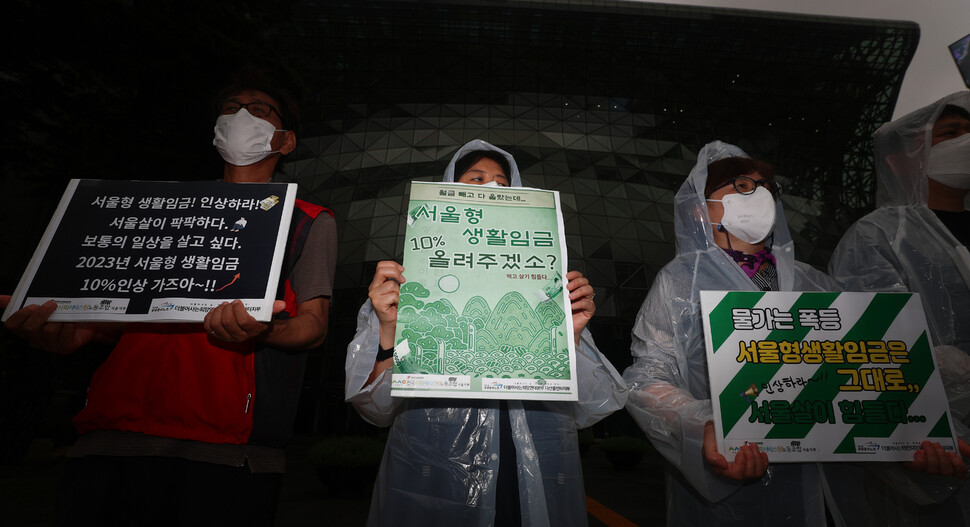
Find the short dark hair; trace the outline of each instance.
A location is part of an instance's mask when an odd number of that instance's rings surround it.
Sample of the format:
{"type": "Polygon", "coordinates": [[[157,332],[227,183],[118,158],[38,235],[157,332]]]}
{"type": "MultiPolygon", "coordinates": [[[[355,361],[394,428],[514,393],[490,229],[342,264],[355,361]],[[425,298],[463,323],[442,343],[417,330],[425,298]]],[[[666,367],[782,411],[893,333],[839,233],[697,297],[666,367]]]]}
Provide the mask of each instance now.
{"type": "Polygon", "coordinates": [[[499,164],[510,183],[512,178],[510,163],[507,158],[501,153],[491,150],[474,150],[467,153],[458,160],[455,165],[454,180],[457,182],[463,174],[479,161],[484,158],[492,160],[499,164]]]}
{"type": "Polygon", "coordinates": [[[937,121],[944,118],[954,116],[961,117],[969,121],[970,121],[970,111],[960,106],[950,104],[944,105],[944,107],[940,115],[937,119],[937,121]]]}
{"type": "Polygon", "coordinates": [[[707,166],[708,174],[704,192],[705,197],[709,196],[716,190],[729,181],[737,177],[756,172],[766,180],[773,180],[774,176],[773,168],[766,163],[754,159],[741,157],[728,157],[712,162],[707,166]]]}
{"type": "Polygon", "coordinates": [[[250,90],[260,91],[272,97],[279,105],[277,109],[284,129],[291,130],[298,134],[300,125],[299,110],[296,97],[293,92],[286,88],[277,79],[282,76],[278,74],[272,74],[265,68],[258,67],[254,65],[246,65],[235,72],[231,77],[228,83],[219,90],[214,99],[215,111],[218,116],[223,101],[242,92],[250,90]]]}

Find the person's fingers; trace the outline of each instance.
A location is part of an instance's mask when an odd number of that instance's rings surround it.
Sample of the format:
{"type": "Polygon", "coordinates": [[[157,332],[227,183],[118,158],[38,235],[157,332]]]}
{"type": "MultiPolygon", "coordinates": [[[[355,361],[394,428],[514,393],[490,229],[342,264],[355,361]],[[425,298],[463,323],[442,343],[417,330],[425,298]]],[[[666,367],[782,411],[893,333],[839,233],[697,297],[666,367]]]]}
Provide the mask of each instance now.
{"type": "Polygon", "coordinates": [[[24,336],[24,331],[23,326],[30,315],[40,307],[32,304],[24,307],[14,312],[5,322],[6,327],[17,335],[23,338],[24,336]]]}
{"type": "Polygon", "coordinates": [[[718,452],[716,443],[714,426],[712,422],[707,422],[705,426],[702,447],[702,454],[708,464],[710,464],[715,472],[720,474],[722,472],[729,469],[730,465],[724,456],[718,452]]]}
{"type": "Polygon", "coordinates": [[[580,334],[584,331],[589,322],[595,314],[596,306],[591,300],[587,299],[577,303],[572,304],[572,313],[573,327],[576,338],[578,339],[580,334]]]}
{"type": "MultiPolygon", "coordinates": [[[[569,298],[571,301],[575,301],[586,298],[591,298],[594,294],[594,290],[592,286],[588,284],[585,284],[581,286],[576,288],[569,291],[569,298]]],[[[574,282],[570,282],[571,285],[574,282]]]]}
{"type": "Polygon", "coordinates": [[[743,475],[744,479],[753,479],[760,476],[759,467],[761,459],[760,454],[757,450],[757,446],[748,444],[745,448],[746,454],[745,464],[743,467],[743,475]]]}
{"type": "Polygon", "coordinates": [[[72,350],[76,348],[75,341],[75,336],[77,328],[77,325],[73,323],[63,323],[58,331],[55,346],[52,350],[59,353],[63,353],[67,350],[72,350]]]}
{"type": "Polygon", "coordinates": [[[53,314],[57,306],[54,301],[49,301],[36,307],[29,312],[22,325],[23,331],[27,334],[35,334],[44,331],[52,331],[46,327],[49,317],[53,314]]]}
{"type": "Polygon", "coordinates": [[[955,476],[956,471],[952,459],[949,454],[941,449],[937,456],[938,468],[939,466],[938,473],[939,475],[951,477],[955,476]]]}
{"type": "Polygon", "coordinates": [[[571,279],[567,279],[567,290],[571,292],[583,287],[589,285],[589,280],[581,275],[571,279]]]}
{"type": "Polygon", "coordinates": [[[387,323],[396,317],[396,311],[398,304],[400,292],[400,285],[398,281],[394,279],[388,279],[378,283],[372,283],[369,289],[368,296],[378,317],[382,322],[387,323]]]}
{"type": "Polygon", "coordinates": [[[958,451],[961,456],[965,458],[970,458],[970,446],[967,442],[962,439],[958,438],[957,447],[958,447],[958,451]]]}
{"type": "Polygon", "coordinates": [[[946,452],[946,458],[947,464],[950,468],[950,476],[960,479],[966,479],[967,475],[967,467],[965,462],[961,457],[961,456],[954,452],[946,452]]]}
{"type": "Polygon", "coordinates": [[[936,443],[929,441],[925,441],[921,444],[923,449],[926,454],[926,462],[925,469],[928,474],[941,474],[944,469],[941,462],[942,448],[936,443]]]}
{"type": "Polygon", "coordinates": [[[711,453],[709,455],[705,455],[705,460],[714,468],[716,472],[720,473],[729,469],[731,465],[726,459],[726,458],[715,450],[711,453]]]}
{"type": "Polygon", "coordinates": [[[396,306],[399,300],[400,293],[397,285],[389,281],[387,286],[383,286],[376,289],[368,295],[376,311],[385,312],[389,307],[396,306]]]}
{"type": "Polygon", "coordinates": [[[221,305],[212,309],[204,316],[203,321],[203,327],[206,333],[212,334],[212,324],[213,320],[216,315],[217,311],[221,305]]]}
{"type": "Polygon", "coordinates": [[[765,452],[761,452],[757,445],[753,445],[753,457],[755,462],[754,465],[755,469],[751,477],[753,479],[760,479],[766,472],[768,465],[768,457],[765,452]]]}
{"type": "Polygon", "coordinates": [[[234,337],[240,340],[244,340],[254,337],[261,332],[264,326],[247,311],[243,302],[237,299],[230,304],[233,316],[232,320],[234,328],[238,328],[238,331],[230,331],[234,337]]]}
{"type": "Polygon", "coordinates": [[[209,335],[220,340],[227,340],[230,338],[228,333],[223,329],[223,319],[229,302],[224,302],[211,310],[206,316],[204,320],[204,327],[209,335]]]}
{"type": "Polygon", "coordinates": [[[904,462],[904,466],[911,470],[921,472],[925,470],[926,462],[926,456],[925,451],[919,450],[914,453],[913,461],[909,462],[904,462]]]}
{"type": "Polygon", "coordinates": [[[369,296],[377,295],[378,296],[390,293],[398,294],[400,289],[399,283],[393,280],[388,280],[378,284],[373,284],[369,289],[369,296]]]}
{"type": "Polygon", "coordinates": [[[378,286],[383,283],[389,280],[393,280],[399,284],[402,284],[406,281],[403,275],[404,267],[393,261],[380,261],[377,266],[370,287],[378,286]]]}

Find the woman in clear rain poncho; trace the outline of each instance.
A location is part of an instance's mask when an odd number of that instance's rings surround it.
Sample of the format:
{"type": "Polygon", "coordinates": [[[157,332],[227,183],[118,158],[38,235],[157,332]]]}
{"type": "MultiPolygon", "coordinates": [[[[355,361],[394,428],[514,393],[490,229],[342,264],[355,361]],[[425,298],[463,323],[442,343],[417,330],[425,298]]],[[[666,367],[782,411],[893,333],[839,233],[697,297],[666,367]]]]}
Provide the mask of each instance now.
{"type": "Polygon", "coordinates": [[[736,146],[716,141],[703,147],[693,170],[674,197],[677,256],[658,273],[636,319],[632,335],[634,363],[623,374],[631,390],[627,408],[655,446],[670,463],[667,478],[667,524],[672,526],[759,525],[826,525],[822,486],[816,464],[785,464],[768,466],[767,456],[754,445],[745,446],[731,463],[715,451],[713,416],[699,297],[700,290],[738,290],[823,291],[837,288],[825,274],[795,260],[792,241],[769,166],[752,160],[736,146]],[[713,175],[708,183],[709,164],[713,175]]]}
{"type": "MultiPolygon", "coordinates": [[[[470,400],[390,397],[391,359],[384,356],[393,346],[396,303],[403,267],[389,261],[379,263],[368,299],[359,312],[357,334],[348,348],[346,360],[346,397],[365,420],[378,426],[391,426],[371,505],[368,525],[450,525],[473,526],[506,525],[586,525],[587,517],[576,429],[587,427],[623,407],[628,391],[618,372],[597,349],[585,325],[594,310],[592,286],[576,271],[566,275],[573,307],[573,322],[578,331],[576,356],[579,402],[470,400]]],[[[445,172],[444,181],[521,186],[520,176],[512,155],[478,139],[467,144],[457,152],[445,172]],[[469,160],[480,156],[479,150],[501,154],[495,159],[484,158],[467,167],[469,160]]]]}
{"type": "MultiPolygon", "coordinates": [[[[829,263],[830,275],[847,291],[919,292],[958,437],[966,440],[970,435],[966,426],[970,420],[970,284],[970,255],[967,251],[970,213],[965,210],[970,178],[970,92],[961,92],[948,96],[880,127],[874,137],[878,208],[856,222],[842,237],[829,263]]],[[[854,516],[863,510],[871,510],[877,519],[871,525],[917,525],[936,522],[958,525],[970,524],[970,487],[957,479],[921,475],[869,466],[877,472],[864,474],[867,505],[845,511],[845,517],[858,526],[864,523],[854,516]]],[[[961,454],[968,455],[970,447],[961,442],[961,454]]],[[[839,487],[839,480],[830,479],[834,490],[839,487]]],[[[963,462],[953,460],[954,467],[963,462]]]]}

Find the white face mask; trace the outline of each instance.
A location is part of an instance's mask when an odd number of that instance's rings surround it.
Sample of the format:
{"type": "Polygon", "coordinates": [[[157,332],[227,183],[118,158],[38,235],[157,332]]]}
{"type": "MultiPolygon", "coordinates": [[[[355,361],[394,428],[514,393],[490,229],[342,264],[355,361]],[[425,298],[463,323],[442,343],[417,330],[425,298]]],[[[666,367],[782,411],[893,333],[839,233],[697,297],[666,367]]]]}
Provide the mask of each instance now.
{"type": "Polygon", "coordinates": [[[220,115],[217,119],[214,129],[215,136],[213,144],[227,163],[238,166],[247,166],[259,162],[270,154],[278,152],[273,150],[271,144],[275,132],[284,130],[277,130],[273,124],[265,120],[252,116],[247,109],[243,108],[233,114],[220,115]]]}
{"type": "Polygon", "coordinates": [[[776,206],[774,198],[770,191],[760,185],[753,193],[747,195],[738,193],[725,195],[721,200],[708,199],[707,201],[722,203],[724,211],[720,225],[731,234],[741,240],[751,244],[762,242],[772,231],[774,226],[776,214],[776,206]]]}
{"type": "Polygon", "coordinates": [[[970,189],[970,134],[965,134],[959,137],[944,141],[931,147],[927,168],[928,177],[938,182],[953,188],[964,190],[970,189]]]}

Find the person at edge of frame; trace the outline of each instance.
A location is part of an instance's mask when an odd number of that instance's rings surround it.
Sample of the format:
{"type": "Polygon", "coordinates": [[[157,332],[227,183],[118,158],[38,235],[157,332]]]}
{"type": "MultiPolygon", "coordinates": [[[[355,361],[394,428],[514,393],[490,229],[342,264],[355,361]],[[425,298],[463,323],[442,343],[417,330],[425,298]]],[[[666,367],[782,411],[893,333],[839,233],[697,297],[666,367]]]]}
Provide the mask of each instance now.
{"type": "MultiPolygon", "coordinates": [[[[71,353],[91,342],[112,343],[114,348],[92,378],[85,408],[73,419],[80,435],[72,449],[56,497],[58,524],[123,525],[273,525],[285,466],[285,447],[292,433],[308,350],[320,347],[326,335],[336,258],[336,230],[331,211],[297,199],[273,320],[265,324],[250,316],[240,301],[225,302],[207,313],[202,323],[60,323],[47,321],[57,306],[53,301],[23,307],[8,318],[5,326],[33,347],[57,353],[71,353]]],[[[295,98],[264,71],[252,65],[241,69],[216,97],[215,146],[224,160],[222,180],[229,183],[270,182],[282,156],[294,151],[299,120],[295,98]]]]}
{"type": "MultiPolygon", "coordinates": [[[[619,374],[596,347],[586,326],[595,311],[593,287],[575,270],[566,275],[575,333],[579,401],[472,400],[390,397],[397,304],[405,269],[394,261],[379,262],[366,301],[359,312],[357,334],[348,347],[346,362],[346,398],[366,421],[378,426],[391,428],[372,499],[368,525],[425,525],[501,526],[586,525],[587,517],[576,429],[590,426],[623,406],[628,392],[619,374]]],[[[519,171],[511,154],[477,139],[459,149],[445,171],[444,182],[521,187],[519,171]]]]}
{"type": "MultiPolygon", "coordinates": [[[[962,456],[970,456],[965,440],[970,437],[970,384],[967,380],[970,351],[970,253],[967,249],[970,238],[970,142],[970,92],[964,90],[944,97],[882,126],[874,134],[874,158],[877,178],[876,209],[856,221],[843,235],[829,262],[829,274],[846,291],[919,292],[938,368],[944,384],[962,456]]],[[[873,464],[856,467],[864,481],[863,506],[845,511],[847,522],[858,525],[970,525],[970,486],[956,479],[930,478],[873,464]],[[859,518],[860,510],[871,510],[875,519],[859,518]]],[[[932,465],[938,462],[917,452],[916,463],[932,465]]]]}

